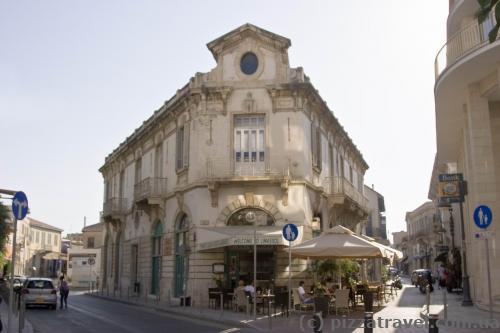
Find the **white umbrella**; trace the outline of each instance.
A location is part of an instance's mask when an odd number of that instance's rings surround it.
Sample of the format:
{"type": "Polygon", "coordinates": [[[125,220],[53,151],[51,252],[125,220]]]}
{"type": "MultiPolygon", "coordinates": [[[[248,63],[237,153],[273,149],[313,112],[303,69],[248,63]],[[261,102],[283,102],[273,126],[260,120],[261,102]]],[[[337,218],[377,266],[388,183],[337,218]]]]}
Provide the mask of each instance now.
{"type": "Polygon", "coordinates": [[[317,237],[292,247],[292,255],[296,257],[320,259],[339,258],[372,258],[391,257],[387,250],[370,241],[364,239],[345,227],[338,225],[326,231],[317,237]]]}

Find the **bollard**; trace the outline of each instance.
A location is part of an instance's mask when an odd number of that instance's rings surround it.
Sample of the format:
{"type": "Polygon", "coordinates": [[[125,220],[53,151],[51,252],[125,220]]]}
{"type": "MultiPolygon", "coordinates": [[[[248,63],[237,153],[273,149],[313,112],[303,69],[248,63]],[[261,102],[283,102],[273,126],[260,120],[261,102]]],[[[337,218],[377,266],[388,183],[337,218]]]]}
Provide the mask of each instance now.
{"type": "Polygon", "coordinates": [[[119,298],[122,299],[122,286],[120,286],[119,291],[119,298]]]}
{"type": "Polygon", "coordinates": [[[250,306],[249,308],[249,296],[247,296],[245,297],[246,303],[246,314],[247,318],[250,317],[249,310],[250,306]]]}
{"type": "Polygon", "coordinates": [[[374,322],[373,321],[373,312],[365,312],[364,319],[364,333],[372,333],[373,331],[374,322]]]}
{"type": "Polygon", "coordinates": [[[21,294],[20,297],[19,324],[19,331],[20,333],[23,331],[25,324],[25,309],[24,298],[24,294],[21,294]]]}
{"type": "Polygon", "coordinates": [[[426,302],[427,310],[427,314],[429,314],[430,308],[430,287],[428,284],[426,287],[426,302]]]}
{"type": "Polygon", "coordinates": [[[127,287],[127,300],[130,300],[130,287],[131,286],[127,287]]]}
{"type": "Polygon", "coordinates": [[[314,313],[313,318],[313,332],[316,333],[322,333],[322,317],[321,319],[322,313],[320,312],[316,313],[314,313]]]}
{"type": "Polygon", "coordinates": [[[109,287],[110,286],[106,285],[106,296],[109,297],[109,287]]]}
{"type": "Polygon", "coordinates": [[[171,306],[171,291],[169,288],[168,293],[168,304],[170,308],[171,306]]]}
{"type": "Polygon", "coordinates": [[[221,293],[220,296],[220,317],[224,316],[223,315],[223,293],[221,293]]]}
{"type": "Polygon", "coordinates": [[[444,319],[446,322],[447,318],[447,292],[445,288],[443,291],[443,302],[444,310],[443,308],[444,312],[444,319]]]}
{"type": "Polygon", "coordinates": [[[148,290],[146,286],[145,291],[145,302],[147,305],[148,301],[148,290]]]}
{"type": "Polygon", "coordinates": [[[268,323],[268,327],[270,331],[272,328],[272,322],[271,318],[272,320],[271,313],[271,307],[270,309],[271,301],[269,297],[268,300],[268,319],[269,317],[268,323]]]}
{"type": "Polygon", "coordinates": [[[428,319],[429,317],[429,333],[437,333],[439,332],[439,328],[437,323],[439,318],[438,314],[429,314],[428,319]]]}

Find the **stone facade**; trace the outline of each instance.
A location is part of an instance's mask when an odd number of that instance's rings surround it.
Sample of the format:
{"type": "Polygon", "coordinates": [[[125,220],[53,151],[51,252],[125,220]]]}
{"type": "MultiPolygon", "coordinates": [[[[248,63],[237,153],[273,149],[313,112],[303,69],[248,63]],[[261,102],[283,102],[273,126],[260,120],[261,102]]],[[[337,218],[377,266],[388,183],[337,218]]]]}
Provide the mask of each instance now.
{"type": "Polygon", "coordinates": [[[363,177],[368,167],[361,154],[300,67],[290,68],[288,58],[289,40],[248,23],[207,44],[217,63],[216,67],[207,73],[198,73],[107,157],[101,169],[105,184],[104,216],[105,234],[103,249],[103,281],[106,288],[126,288],[141,294],[153,294],[172,299],[181,295],[191,296],[196,304],[208,304],[208,287],[215,287],[213,264],[225,263],[224,283],[227,287],[238,278],[248,280],[251,275],[242,268],[253,245],[252,230],[257,224],[259,261],[258,284],[266,282],[284,286],[290,270],[296,284],[307,275],[305,260],[294,260],[289,268],[285,244],[279,233],[285,223],[296,223],[301,229],[301,240],[309,239],[322,230],[334,225],[342,224],[353,229],[367,218],[368,209],[363,187],[363,177]]]}
{"type": "MultiPolygon", "coordinates": [[[[447,23],[449,39],[436,59],[436,81],[435,88],[437,148],[436,174],[462,173],[467,184],[467,191],[463,205],[463,231],[461,225],[459,204],[451,204],[451,210],[455,223],[455,232],[452,236],[457,248],[465,250],[467,259],[467,273],[470,277],[471,296],[474,303],[483,308],[487,308],[490,294],[496,311],[500,311],[500,285],[493,283],[491,293],[487,290],[487,274],[484,242],[473,237],[479,229],[473,224],[473,210],[480,205],[488,205],[494,213],[500,211],[500,115],[500,62],[500,40],[490,43],[487,36],[491,23],[495,20],[493,14],[480,24],[475,17],[479,7],[476,1],[453,1],[447,23]]],[[[490,258],[498,258],[500,251],[498,245],[500,238],[495,217],[489,229],[497,234],[490,242],[490,258]]],[[[491,266],[491,276],[492,282],[500,276],[500,262],[493,260],[491,266]]],[[[436,199],[436,190],[431,188],[430,199],[436,199]]]]}

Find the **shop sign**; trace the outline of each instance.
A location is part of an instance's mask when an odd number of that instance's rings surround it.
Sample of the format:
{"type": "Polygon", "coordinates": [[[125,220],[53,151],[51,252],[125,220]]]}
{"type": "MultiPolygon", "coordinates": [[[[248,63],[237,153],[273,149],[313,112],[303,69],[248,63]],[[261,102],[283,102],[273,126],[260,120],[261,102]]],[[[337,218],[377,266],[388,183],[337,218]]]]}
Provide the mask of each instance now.
{"type": "Polygon", "coordinates": [[[458,203],[463,202],[463,193],[462,189],[463,185],[463,174],[440,174],[439,177],[438,189],[439,205],[448,205],[452,203],[458,203]]]}

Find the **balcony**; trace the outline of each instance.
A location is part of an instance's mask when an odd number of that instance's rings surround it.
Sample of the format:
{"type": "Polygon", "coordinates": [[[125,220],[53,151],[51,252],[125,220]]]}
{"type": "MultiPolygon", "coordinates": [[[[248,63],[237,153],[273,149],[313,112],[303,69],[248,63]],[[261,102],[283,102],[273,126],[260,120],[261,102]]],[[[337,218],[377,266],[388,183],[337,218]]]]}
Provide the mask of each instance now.
{"type": "Polygon", "coordinates": [[[207,159],[205,163],[205,168],[202,169],[200,176],[201,179],[206,179],[210,181],[237,181],[246,180],[244,181],[253,180],[272,180],[281,181],[287,174],[287,169],[284,165],[282,168],[276,167],[271,168],[268,162],[245,162],[238,163],[228,159],[207,159]]]}
{"type": "Polygon", "coordinates": [[[127,208],[127,200],[124,198],[111,198],[104,202],[102,214],[103,218],[114,218],[125,215],[127,208]]]}
{"type": "Polygon", "coordinates": [[[367,198],[348,181],[344,177],[326,177],[323,181],[323,190],[328,199],[328,204],[332,211],[330,218],[330,225],[340,224],[352,230],[354,230],[358,224],[364,221],[369,214],[368,202],[367,198]]]}
{"type": "Polygon", "coordinates": [[[367,198],[360,192],[348,181],[345,178],[337,176],[338,177],[326,177],[323,182],[324,191],[326,195],[335,199],[340,203],[343,203],[344,199],[348,199],[357,205],[362,209],[366,211],[368,210],[367,198]]]}
{"type": "MultiPolygon", "coordinates": [[[[490,44],[488,38],[488,34],[494,24],[495,20],[494,15],[490,15],[490,17],[481,24],[476,20],[471,24],[463,28],[453,35],[443,46],[438,53],[435,60],[435,75],[436,81],[445,70],[450,67],[464,57],[472,52],[490,44]]],[[[500,33],[498,37],[500,39],[500,33]]]]}
{"type": "Polygon", "coordinates": [[[134,199],[135,203],[140,204],[159,205],[165,196],[167,192],[167,178],[149,177],[137,183],[134,187],[134,199]]]}

